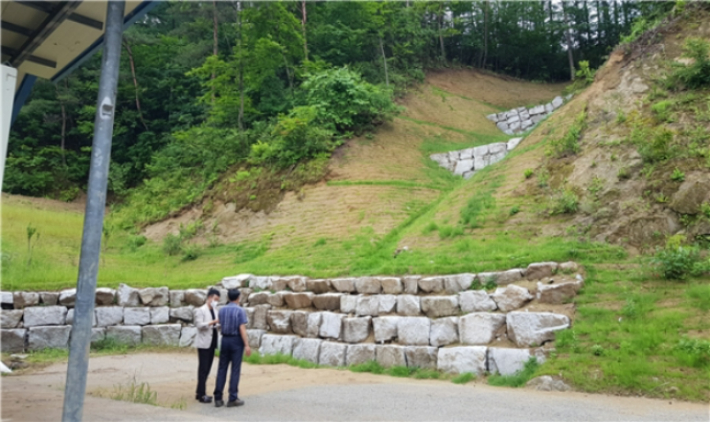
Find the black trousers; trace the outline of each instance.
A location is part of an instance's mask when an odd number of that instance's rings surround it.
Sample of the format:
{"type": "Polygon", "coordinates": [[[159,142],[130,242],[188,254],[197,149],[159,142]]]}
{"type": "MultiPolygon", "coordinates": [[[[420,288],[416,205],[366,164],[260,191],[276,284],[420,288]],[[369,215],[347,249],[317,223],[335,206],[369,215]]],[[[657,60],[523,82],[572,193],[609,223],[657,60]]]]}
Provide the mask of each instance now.
{"type": "Polygon", "coordinates": [[[212,347],[205,349],[198,348],[198,379],[196,393],[196,397],[200,398],[206,395],[206,381],[211,370],[215,355],[215,348],[214,341],[212,347]]]}
{"type": "Polygon", "coordinates": [[[222,400],[223,396],[223,391],[226,383],[228,369],[231,364],[231,370],[229,382],[229,401],[233,401],[238,399],[238,387],[245,344],[239,336],[224,336],[222,339],[216,385],[214,395],[215,400],[222,400]]]}

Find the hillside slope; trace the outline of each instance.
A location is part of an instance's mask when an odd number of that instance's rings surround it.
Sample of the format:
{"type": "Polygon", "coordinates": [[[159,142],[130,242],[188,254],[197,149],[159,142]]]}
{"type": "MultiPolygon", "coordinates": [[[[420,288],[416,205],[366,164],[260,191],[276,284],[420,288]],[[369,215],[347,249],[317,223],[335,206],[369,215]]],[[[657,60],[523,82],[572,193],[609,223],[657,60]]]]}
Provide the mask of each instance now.
{"type": "MultiPolygon", "coordinates": [[[[511,107],[548,101],[562,91],[563,85],[537,84],[471,71],[458,70],[430,74],[425,83],[402,100],[405,111],[393,121],[380,127],[374,136],[353,139],[339,149],[330,161],[327,182],[304,187],[299,193],[288,192],[272,211],[235,210],[234,204],[219,202],[210,203],[209,211],[205,212],[206,201],[178,216],[147,227],[144,232],[149,239],[160,242],[167,233],[177,234],[179,228],[199,220],[201,225],[210,228],[195,240],[205,245],[208,238],[223,243],[265,243],[265,255],[281,256],[286,260],[297,259],[303,265],[312,255],[309,251],[316,243],[342,246],[343,241],[361,243],[363,236],[373,241],[384,237],[413,217],[421,214],[462,182],[427,158],[429,154],[502,141],[510,138],[498,130],[485,116],[511,107]]],[[[345,262],[340,265],[328,265],[328,272],[345,273],[353,269],[345,262]]],[[[269,256],[260,256],[260,261],[270,261],[269,256]]]]}

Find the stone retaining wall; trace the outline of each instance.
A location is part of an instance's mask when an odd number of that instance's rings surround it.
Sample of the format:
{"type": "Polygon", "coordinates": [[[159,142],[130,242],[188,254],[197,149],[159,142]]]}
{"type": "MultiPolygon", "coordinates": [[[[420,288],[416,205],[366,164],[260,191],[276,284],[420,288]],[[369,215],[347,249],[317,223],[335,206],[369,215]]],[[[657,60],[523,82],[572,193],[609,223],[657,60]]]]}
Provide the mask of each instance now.
{"type": "MultiPolygon", "coordinates": [[[[248,330],[250,345],[264,354],[283,353],[324,365],[341,366],[375,359],[385,366],[400,365],[430,367],[453,372],[505,371],[513,367],[518,368],[532,355],[542,356],[541,351],[534,348],[554,339],[554,332],[569,327],[572,321],[566,315],[544,312],[524,312],[521,308],[530,303],[560,304],[570,300],[584,284],[575,263],[549,263],[534,263],[526,268],[497,272],[426,277],[418,276],[315,279],[299,276],[256,276],[248,274],[225,278],[214,287],[222,291],[221,304],[226,303],[226,289],[240,288],[249,319],[248,330]],[[476,280],[482,284],[494,282],[500,286],[493,293],[469,289],[476,280]],[[508,340],[519,349],[491,347],[497,342],[508,340]],[[540,279],[533,291],[515,284],[540,279]]],[[[109,336],[128,344],[191,346],[197,332],[192,322],[194,308],[204,303],[208,289],[170,290],[166,287],[138,289],[122,284],[117,289],[97,288],[92,342],[109,336]]],[[[75,288],[58,292],[2,292],[2,350],[9,352],[67,347],[74,315],[75,288]]]]}
{"type": "Polygon", "coordinates": [[[473,176],[475,172],[500,161],[513,149],[521,142],[523,138],[513,138],[507,142],[493,143],[477,147],[443,153],[433,154],[429,157],[441,166],[458,175],[468,179],[473,176]]]}
{"type": "Polygon", "coordinates": [[[487,118],[495,123],[500,130],[509,135],[519,134],[533,128],[535,126],[546,117],[554,111],[572,98],[572,93],[564,98],[560,96],[556,97],[549,103],[528,108],[524,107],[515,108],[504,112],[488,115],[487,118]]]}

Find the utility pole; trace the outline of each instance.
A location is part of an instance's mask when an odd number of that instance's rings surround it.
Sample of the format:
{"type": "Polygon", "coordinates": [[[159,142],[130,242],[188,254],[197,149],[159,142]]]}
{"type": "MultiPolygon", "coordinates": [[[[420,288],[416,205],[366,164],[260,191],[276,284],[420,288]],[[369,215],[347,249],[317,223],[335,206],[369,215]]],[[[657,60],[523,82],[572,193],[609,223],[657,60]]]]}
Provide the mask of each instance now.
{"type": "Polygon", "coordinates": [[[63,422],[78,422],[82,420],[89,359],[89,353],[102,233],[116,101],[116,95],[119,70],[125,4],[124,0],[107,1],[104,43],[95,120],[90,169],[77,286],[74,323],[72,327],[69,356],[62,417],[63,422]]]}

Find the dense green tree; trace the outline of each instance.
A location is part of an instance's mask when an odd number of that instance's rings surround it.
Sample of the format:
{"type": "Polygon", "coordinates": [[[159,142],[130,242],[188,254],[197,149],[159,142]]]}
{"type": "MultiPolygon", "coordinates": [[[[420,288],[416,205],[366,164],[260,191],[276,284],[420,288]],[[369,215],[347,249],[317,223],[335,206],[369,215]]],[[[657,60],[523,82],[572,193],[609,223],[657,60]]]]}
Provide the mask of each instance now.
{"type": "MultiPolygon", "coordinates": [[[[298,154],[297,131],[285,142],[275,142],[293,153],[288,160],[304,159],[331,148],[330,139],[351,131],[364,131],[388,112],[389,92],[402,93],[409,84],[422,80],[426,69],[447,66],[479,67],[523,78],[552,81],[569,79],[571,70],[582,60],[597,68],[637,18],[654,20],[671,10],[673,2],[607,1],[540,1],[510,2],[493,0],[430,2],[245,2],[236,1],[162,2],[145,18],[131,27],[124,35],[110,176],[110,190],[119,197],[157,175],[164,175],[166,159],[184,162],[177,150],[192,154],[193,145],[212,145],[207,141],[224,135],[235,149],[226,162],[245,160],[251,153],[251,144],[260,138],[265,146],[277,138],[273,128],[298,127],[304,123],[317,125],[331,135],[315,134],[327,141],[306,145],[298,154]],[[324,99],[323,92],[336,93],[346,85],[355,99],[368,92],[366,105],[351,118],[340,116],[323,117],[334,107],[353,111],[333,101],[345,101],[337,95],[324,99]],[[376,112],[362,112],[372,106],[376,112]]],[[[96,55],[68,78],[57,83],[39,81],[11,131],[4,192],[71,198],[86,185],[101,55],[96,55]]],[[[214,179],[212,172],[204,180],[214,179]]]]}

